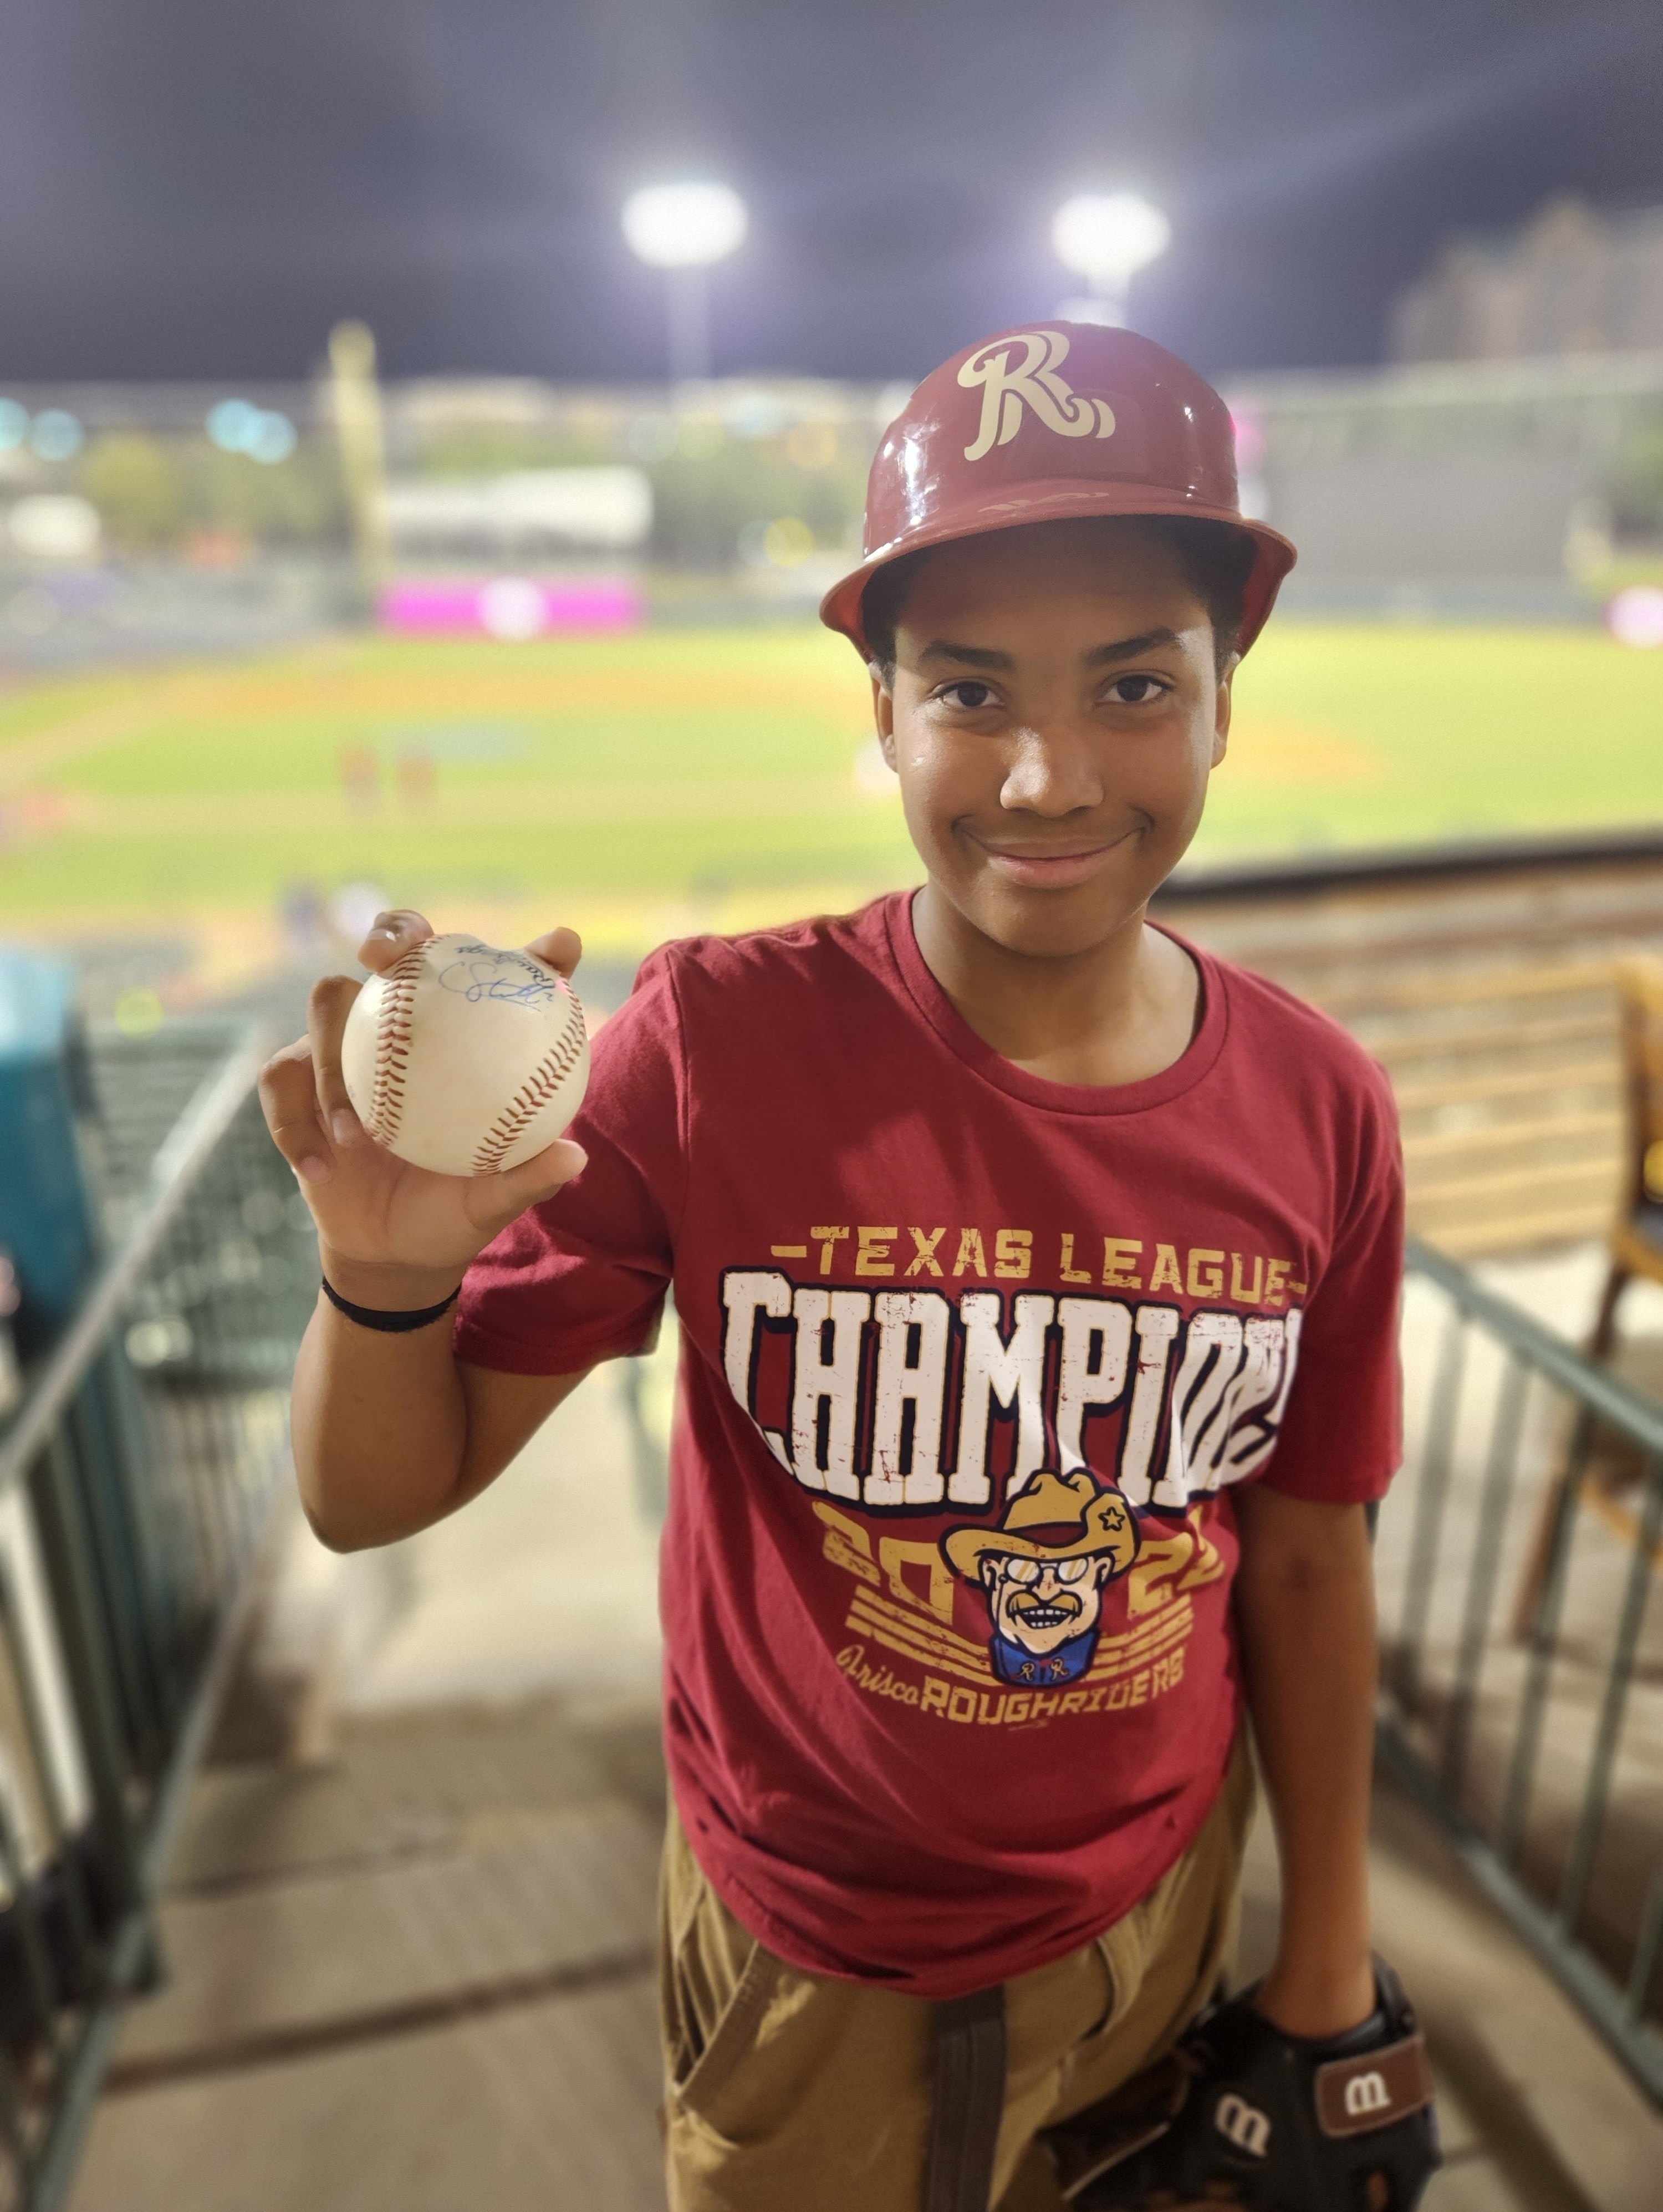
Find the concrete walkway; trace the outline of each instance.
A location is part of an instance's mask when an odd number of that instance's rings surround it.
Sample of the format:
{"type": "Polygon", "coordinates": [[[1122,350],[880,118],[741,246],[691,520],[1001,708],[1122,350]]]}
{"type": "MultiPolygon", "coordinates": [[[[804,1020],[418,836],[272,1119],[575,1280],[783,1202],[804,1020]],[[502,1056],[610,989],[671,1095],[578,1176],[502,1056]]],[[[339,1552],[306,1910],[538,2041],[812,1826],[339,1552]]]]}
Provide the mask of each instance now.
{"type": "Polygon", "coordinates": [[[257,1654],[253,1689],[225,1733],[246,1753],[277,1713],[283,1744],[207,1769],[198,1780],[162,1916],[169,1986],[130,2013],[72,2198],[73,2212],[434,2212],[489,2204],[493,2212],[646,2212],[662,2204],[655,2118],[658,2063],[652,1960],[655,1880],[665,1797],[657,1734],[656,1535],[636,1507],[616,1371],[607,1371],[560,1411],[519,1464],[467,1512],[409,1544],[343,1560],[318,1547],[298,1521],[257,1654]]]}
{"type": "MultiPolygon", "coordinates": [[[[391,1552],[340,1562],[297,1535],[258,1656],[266,1685],[291,1685],[281,1747],[209,1768],[200,1778],[162,1918],[171,1984],[132,2013],[90,2135],[71,2212],[663,2212],[653,2112],[658,2092],[652,1957],[654,1869],[663,1802],[655,1718],[654,1534],[638,1506],[616,1370],[586,1385],[495,1488],[455,1521],[391,1552]]],[[[1435,2060],[1449,2162],[1425,2199],[1429,2212],[1657,2212],[1663,2122],[1505,1929],[1434,1833],[1388,1792],[1375,1820],[1377,1936],[1420,2004],[1435,2060]]],[[[1275,1936],[1274,1851],[1262,1821],[1247,1875],[1242,1972],[1262,1967],[1275,1936]]],[[[1582,1273],[1524,1285],[1545,1305],[1586,1294],[1582,1273]]]]}

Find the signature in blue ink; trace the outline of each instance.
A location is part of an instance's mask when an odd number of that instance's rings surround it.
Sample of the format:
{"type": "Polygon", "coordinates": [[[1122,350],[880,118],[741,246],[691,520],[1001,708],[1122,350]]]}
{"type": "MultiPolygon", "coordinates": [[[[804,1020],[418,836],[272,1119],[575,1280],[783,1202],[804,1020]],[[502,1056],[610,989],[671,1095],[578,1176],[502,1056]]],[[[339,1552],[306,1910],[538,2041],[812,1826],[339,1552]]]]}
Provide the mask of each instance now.
{"type": "Polygon", "coordinates": [[[553,1002],[558,988],[555,979],[527,957],[475,944],[458,948],[461,956],[437,975],[440,987],[464,996],[472,1004],[486,1001],[507,1002],[543,1008],[553,1002]]]}

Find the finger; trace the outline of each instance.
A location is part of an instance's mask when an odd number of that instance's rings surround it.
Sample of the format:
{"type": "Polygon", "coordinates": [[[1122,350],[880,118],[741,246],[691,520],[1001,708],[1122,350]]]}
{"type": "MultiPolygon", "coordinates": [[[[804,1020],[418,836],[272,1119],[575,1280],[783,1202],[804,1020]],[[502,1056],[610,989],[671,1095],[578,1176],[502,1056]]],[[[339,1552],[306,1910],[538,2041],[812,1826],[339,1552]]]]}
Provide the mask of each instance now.
{"type": "Polygon", "coordinates": [[[493,1233],[532,1206],[545,1201],[583,1171],[588,1160],[580,1145],[561,1138],[527,1161],[498,1174],[471,1178],[468,1186],[468,1210],[479,1227],[491,1226],[493,1233]]]}
{"type": "Polygon", "coordinates": [[[379,913],[357,953],[361,964],[378,973],[385,972],[412,949],[434,934],[430,923],[419,912],[400,909],[379,913]]]}
{"type": "Polygon", "coordinates": [[[554,967],[569,981],[582,957],[582,942],[577,933],[568,927],[558,927],[553,930],[531,941],[525,950],[554,967]]]}
{"type": "Polygon", "coordinates": [[[323,978],[313,988],[308,1007],[307,1024],[318,1110],[336,1144],[350,1145],[362,1140],[364,1133],[348,1093],[342,1072],[341,1042],[347,1016],[362,986],[352,979],[339,975],[323,978]]]}
{"type": "Polygon", "coordinates": [[[310,1039],[302,1039],[276,1054],[262,1070],[258,1091],[268,1129],[281,1154],[303,1182],[326,1182],[333,1172],[332,1150],[319,1115],[310,1039]]]}

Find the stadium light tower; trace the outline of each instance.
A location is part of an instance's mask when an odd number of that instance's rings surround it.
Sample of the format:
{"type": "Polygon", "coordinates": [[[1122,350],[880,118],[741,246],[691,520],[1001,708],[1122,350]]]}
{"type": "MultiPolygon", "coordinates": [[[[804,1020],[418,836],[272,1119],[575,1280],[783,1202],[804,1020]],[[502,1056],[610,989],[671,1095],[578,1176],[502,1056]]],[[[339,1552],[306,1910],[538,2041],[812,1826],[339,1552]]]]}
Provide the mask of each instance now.
{"type": "Polygon", "coordinates": [[[711,365],[707,270],[738,248],[748,231],[748,210],[738,193],[727,185],[711,181],[686,181],[640,188],[625,201],[621,217],[625,240],[639,259],[665,272],[671,378],[677,383],[708,377],[711,365]]]}
{"type": "Polygon", "coordinates": [[[1119,326],[1125,323],[1131,277],[1165,251],[1171,240],[1171,226],[1162,211],[1135,192],[1085,192],[1070,198],[1058,210],[1053,222],[1053,245],[1059,261],[1089,286],[1087,296],[1065,302],[1061,312],[1068,319],[1119,326]]]}

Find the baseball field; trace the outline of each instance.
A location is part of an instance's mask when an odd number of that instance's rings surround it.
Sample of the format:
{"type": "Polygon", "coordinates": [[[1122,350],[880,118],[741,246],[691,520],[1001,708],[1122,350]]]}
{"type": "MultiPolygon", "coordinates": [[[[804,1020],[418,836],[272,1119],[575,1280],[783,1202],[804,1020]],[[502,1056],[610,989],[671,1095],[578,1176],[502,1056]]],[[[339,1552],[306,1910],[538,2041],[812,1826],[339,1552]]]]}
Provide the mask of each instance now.
{"type": "MultiPolygon", "coordinates": [[[[907,877],[913,865],[890,778],[872,758],[865,680],[847,646],[807,623],[797,629],[654,629],[634,636],[506,645],[337,638],[263,659],[17,681],[0,698],[0,929],[35,937],[174,928],[198,941],[211,974],[255,968],[282,944],[282,919],[354,884],[429,908],[441,922],[509,930],[561,916],[619,954],[691,926],[737,927],[849,902],[907,877]]],[[[1216,778],[1198,860],[1663,818],[1663,655],[1623,648],[1597,630],[1275,624],[1241,671],[1231,755],[1216,778]]]]}

